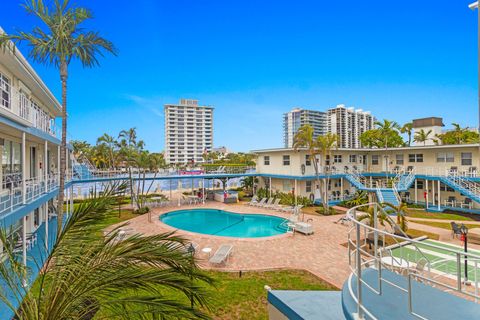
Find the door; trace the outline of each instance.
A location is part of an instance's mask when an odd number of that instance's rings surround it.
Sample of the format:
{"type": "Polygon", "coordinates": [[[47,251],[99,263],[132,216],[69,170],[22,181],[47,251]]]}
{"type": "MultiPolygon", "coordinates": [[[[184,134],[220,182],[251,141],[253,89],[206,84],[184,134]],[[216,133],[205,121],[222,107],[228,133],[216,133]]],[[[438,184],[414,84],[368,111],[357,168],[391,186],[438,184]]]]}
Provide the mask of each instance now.
{"type": "Polygon", "coordinates": [[[36,159],[37,157],[36,153],[36,149],[35,147],[31,147],[30,150],[30,177],[33,178],[37,177],[37,169],[36,165],[37,163],[36,159]]]}

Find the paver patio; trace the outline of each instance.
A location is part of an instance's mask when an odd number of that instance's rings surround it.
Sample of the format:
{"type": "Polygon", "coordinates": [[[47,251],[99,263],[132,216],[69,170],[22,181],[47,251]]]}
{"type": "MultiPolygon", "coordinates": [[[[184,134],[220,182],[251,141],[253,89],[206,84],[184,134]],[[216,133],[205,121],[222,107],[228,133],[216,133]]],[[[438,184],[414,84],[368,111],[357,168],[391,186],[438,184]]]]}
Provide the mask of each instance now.
{"type": "MultiPolygon", "coordinates": [[[[282,235],[271,237],[250,239],[214,236],[194,233],[181,230],[176,231],[190,240],[199,244],[199,248],[197,256],[200,260],[200,267],[208,269],[220,269],[225,271],[283,269],[304,269],[340,288],[349,275],[350,271],[348,264],[348,251],[342,244],[346,243],[348,227],[334,223],[341,216],[323,216],[305,215],[305,219],[311,219],[315,231],[314,235],[306,236],[299,233],[282,235]],[[208,262],[208,256],[200,250],[207,247],[212,248],[212,254],[222,244],[232,244],[234,248],[233,255],[223,267],[213,267],[208,262]]],[[[129,227],[133,232],[148,235],[171,231],[175,229],[161,222],[158,217],[165,212],[179,209],[181,207],[172,207],[168,208],[152,208],[152,222],[148,222],[147,214],[129,220],[129,227]]],[[[197,207],[218,209],[241,213],[259,213],[270,214],[286,218],[290,215],[262,208],[256,208],[243,204],[225,204],[213,201],[193,206],[182,206],[181,209],[197,207]]]]}

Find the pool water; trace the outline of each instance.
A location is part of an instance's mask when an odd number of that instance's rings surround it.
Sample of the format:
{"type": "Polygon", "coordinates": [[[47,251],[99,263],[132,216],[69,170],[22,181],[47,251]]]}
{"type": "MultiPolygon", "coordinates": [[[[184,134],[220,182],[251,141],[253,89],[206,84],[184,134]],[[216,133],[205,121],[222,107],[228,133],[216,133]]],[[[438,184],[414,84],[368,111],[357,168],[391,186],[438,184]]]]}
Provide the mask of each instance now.
{"type": "Polygon", "coordinates": [[[211,235],[244,238],[253,238],[273,236],[286,233],[287,229],[285,225],[286,220],[282,218],[274,216],[258,214],[242,214],[213,209],[191,209],[183,210],[173,211],[160,216],[160,221],[175,228],[188,231],[193,232],[211,235]]]}

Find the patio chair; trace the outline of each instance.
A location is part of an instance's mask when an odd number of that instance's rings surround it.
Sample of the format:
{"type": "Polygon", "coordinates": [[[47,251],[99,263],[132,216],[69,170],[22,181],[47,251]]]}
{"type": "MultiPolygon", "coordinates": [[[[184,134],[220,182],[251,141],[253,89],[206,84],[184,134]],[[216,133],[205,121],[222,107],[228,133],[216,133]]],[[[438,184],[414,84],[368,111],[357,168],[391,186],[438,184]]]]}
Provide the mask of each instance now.
{"type": "Polygon", "coordinates": [[[259,205],[256,206],[258,207],[267,207],[271,205],[272,205],[272,204],[274,200],[273,196],[272,198],[269,198],[267,202],[263,204],[259,205]]]}
{"type": "Polygon", "coordinates": [[[451,224],[452,232],[452,238],[458,237],[462,234],[460,226],[456,223],[452,221],[450,224],[451,224]]]}
{"type": "Polygon", "coordinates": [[[280,198],[277,198],[273,203],[269,205],[265,205],[264,207],[270,209],[274,209],[278,207],[281,200],[280,198]]]}
{"type": "Polygon", "coordinates": [[[422,275],[428,262],[426,259],[422,258],[419,261],[418,260],[414,269],[410,270],[411,273],[415,275],[422,275]]]}
{"type": "Polygon", "coordinates": [[[258,203],[258,197],[255,195],[254,195],[251,200],[251,201],[246,204],[251,206],[257,203],[258,203]]]}
{"type": "Polygon", "coordinates": [[[258,202],[250,204],[253,206],[260,207],[264,205],[267,200],[267,198],[263,198],[258,202]]]}
{"type": "Polygon", "coordinates": [[[414,169],[414,167],[412,166],[408,166],[406,171],[408,172],[412,172],[414,169]]]}
{"type": "Polygon", "coordinates": [[[467,197],[464,200],[464,202],[460,204],[460,205],[461,208],[465,208],[472,209],[473,204],[472,199],[471,199],[467,197]]]}
{"type": "Polygon", "coordinates": [[[210,264],[215,264],[217,265],[225,263],[230,256],[233,252],[233,246],[228,244],[224,244],[219,247],[215,253],[209,260],[210,264]]]}
{"type": "Polygon", "coordinates": [[[457,174],[458,172],[458,167],[454,166],[452,166],[449,171],[450,174],[457,174]]]}
{"type": "Polygon", "coordinates": [[[448,206],[455,207],[456,203],[456,198],[453,196],[449,196],[447,200],[445,200],[445,206],[448,206]]]}

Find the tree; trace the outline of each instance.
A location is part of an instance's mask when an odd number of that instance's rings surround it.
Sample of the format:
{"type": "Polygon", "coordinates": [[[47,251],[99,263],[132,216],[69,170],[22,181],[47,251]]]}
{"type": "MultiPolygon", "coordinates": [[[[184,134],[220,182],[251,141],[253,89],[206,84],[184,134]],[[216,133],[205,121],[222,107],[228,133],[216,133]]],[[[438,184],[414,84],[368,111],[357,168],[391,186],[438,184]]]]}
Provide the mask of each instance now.
{"type": "Polygon", "coordinates": [[[388,213],[392,212],[396,214],[397,220],[397,224],[404,233],[408,230],[407,221],[405,216],[405,212],[408,207],[406,203],[402,202],[400,202],[397,206],[390,203],[384,203],[385,208],[386,207],[390,207],[391,208],[388,213]]]}
{"type": "Polygon", "coordinates": [[[391,145],[390,141],[394,139],[400,129],[400,127],[397,122],[384,119],[383,122],[376,121],[375,124],[377,127],[377,129],[383,142],[381,146],[381,147],[386,148],[390,147],[391,145]]]}
{"type": "MultiPolygon", "coordinates": [[[[375,224],[375,207],[372,206],[367,208],[365,212],[357,216],[357,221],[364,221],[366,220],[368,225],[372,228],[375,224]]],[[[389,225],[391,224],[386,213],[382,210],[377,210],[377,219],[380,224],[380,225],[385,226],[385,222],[389,225]]]]}
{"type": "Polygon", "coordinates": [[[338,136],[332,133],[328,133],[324,135],[318,136],[316,140],[316,144],[320,150],[321,154],[325,157],[324,161],[325,165],[327,157],[329,160],[327,167],[326,173],[325,190],[325,196],[324,205],[327,210],[329,209],[328,196],[328,186],[330,182],[331,168],[331,164],[333,160],[332,149],[337,147],[338,141],[338,136]]]}
{"type": "Polygon", "coordinates": [[[115,152],[118,145],[118,141],[112,136],[111,136],[106,133],[105,132],[102,136],[97,139],[97,145],[103,145],[107,149],[108,155],[108,164],[109,162],[108,168],[111,169],[115,169],[116,165],[116,154],[115,152]]]}
{"type": "Polygon", "coordinates": [[[401,127],[400,131],[403,135],[404,134],[406,133],[408,136],[408,146],[411,146],[412,136],[413,127],[413,123],[406,123],[401,127]]]}
{"type": "Polygon", "coordinates": [[[421,130],[415,133],[414,141],[417,142],[422,143],[422,141],[424,146],[425,146],[427,141],[431,139],[432,138],[429,138],[430,134],[431,136],[432,130],[424,131],[426,130],[422,129],[421,130]]]}
{"type": "MultiPolygon", "coordinates": [[[[18,300],[18,308],[8,304],[18,320],[42,319],[92,319],[99,311],[104,319],[159,319],[168,318],[173,315],[180,319],[204,319],[209,318],[197,308],[206,306],[205,284],[210,284],[211,280],[200,271],[195,258],[185,250],[186,240],[171,233],[163,233],[151,236],[134,234],[125,236],[121,230],[126,224],[115,227],[106,233],[104,227],[115,215],[115,210],[111,210],[115,202],[114,198],[122,188],[114,185],[107,188],[103,196],[86,201],[78,205],[56,239],[50,255],[43,261],[35,261],[43,267],[32,287],[23,287],[22,282],[17,280],[27,276],[29,271],[22,264],[21,257],[13,252],[14,246],[6,237],[3,231],[0,236],[1,241],[5,244],[5,262],[0,263],[0,278],[18,300]]],[[[5,301],[13,295],[7,296],[4,291],[0,291],[0,299],[5,301]]]]}
{"type": "Polygon", "coordinates": [[[435,137],[436,144],[442,144],[446,145],[455,144],[478,143],[480,142],[480,136],[478,132],[471,130],[467,128],[461,128],[459,124],[455,123],[452,123],[454,129],[441,134],[437,134],[435,137]]]}
{"type": "Polygon", "coordinates": [[[86,31],[81,24],[93,18],[92,12],[86,8],[69,6],[69,0],[54,0],[52,6],[45,5],[43,0],[29,0],[23,6],[27,13],[37,18],[46,26],[46,31],[37,26],[30,32],[22,32],[10,35],[0,35],[0,46],[26,42],[31,49],[29,55],[34,61],[46,65],[52,65],[59,70],[62,87],[62,131],[60,163],[60,175],[57,213],[61,223],[63,214],[64,197],[63,193],[66,174],[66,146],[67,124],[67,82],[69,75],[68,69],[72,60],[79,60],[83,66],[89,68],[99,65],[98,56],[103,56],[105,51],[116,55],[116,49],[111,42],[99,36],[98,32],[86,31]]]}

